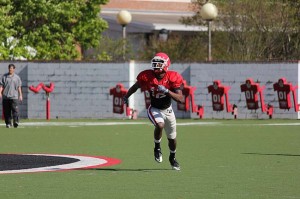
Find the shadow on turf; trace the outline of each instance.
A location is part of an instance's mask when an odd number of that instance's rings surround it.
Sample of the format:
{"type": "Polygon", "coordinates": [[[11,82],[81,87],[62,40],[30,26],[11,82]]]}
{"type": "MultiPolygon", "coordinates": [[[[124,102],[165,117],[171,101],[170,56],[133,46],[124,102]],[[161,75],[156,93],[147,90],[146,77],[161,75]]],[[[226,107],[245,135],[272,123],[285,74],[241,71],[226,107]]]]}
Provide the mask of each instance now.
{"type": "Polygon", "coordinates": [[[296,156],[300,156],[300,155],[288,154],[275,154],[261,153],[243,153],[241,154],[252,155],[260,155],[275,156],[291,156],[295,157],[296,156]]]}
{"type": "Polygon", "coordinates": [[[173,170],[171,169],[121,169],[105,168],[95,168],[97,169],[92,169],[90,170],[105,171],[113,171],[117,172],[124,171],[122,172],[126,171],[125,172],[129,171],[138,172],[147,172],[156,171],[160,171],[173,170]]]}

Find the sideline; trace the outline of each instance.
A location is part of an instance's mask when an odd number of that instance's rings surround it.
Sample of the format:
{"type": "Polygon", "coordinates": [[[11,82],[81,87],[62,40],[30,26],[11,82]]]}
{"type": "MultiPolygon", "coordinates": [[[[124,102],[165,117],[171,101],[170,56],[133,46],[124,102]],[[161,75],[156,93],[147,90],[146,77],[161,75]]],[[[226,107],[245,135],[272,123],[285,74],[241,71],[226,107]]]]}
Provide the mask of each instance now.
{"type": "Polygon", "coordinates": [[[29,122],[21,123],[20,126],[73,126],[71,127],[78,126],[108,126],[123,125],[127,125],[148,124],[145,122],[52,122],[48,121],[50,122],[29,122]]]}
{"type": "MultiPolygon", "coordinates": [[[[47,126],[66,126],[70,127],[91,126],[107,126],[126,125],[147,125],[151,126],[153,125],[149,122],[134,122],[130,121],[126,122],[71,122],[73,121],[67,122],[54,122],[48,121],[50,122],[28,122],[20,123],[20,128],[24,127],[47,126]]],[[[228,124],[223,122],[205,122],[199,121],[201,122],[177,122],[177,126],[208,126],[206,125],[215,126],[300,126],[300,122],[280,123],[267,123],[263,124],[245,123],[232,123],[228,124]]],[[[4,126],[6,125],[2,123],[0,126],[4,126]]]]}
{"type": "MultiPolygon", "coordinates": [[[[59,122],[54,122],[48,121],[50,122],[28,122],[20,123],[20,128],[28,126],[28,127],[33,126],[67,126],[71,127],[88,126],[107,126],[126,125],[150,125],[150,126],[154,125],[149,122],[104,122],[59,122]]],[[[222,125],[222,123],[220,122],[181,122],[176,124],[178,125],[176,126],[180,126],[199,125],[222,125]]],[[[1,126],[5,126],[4,124],[0,124],[1,126]]]]}

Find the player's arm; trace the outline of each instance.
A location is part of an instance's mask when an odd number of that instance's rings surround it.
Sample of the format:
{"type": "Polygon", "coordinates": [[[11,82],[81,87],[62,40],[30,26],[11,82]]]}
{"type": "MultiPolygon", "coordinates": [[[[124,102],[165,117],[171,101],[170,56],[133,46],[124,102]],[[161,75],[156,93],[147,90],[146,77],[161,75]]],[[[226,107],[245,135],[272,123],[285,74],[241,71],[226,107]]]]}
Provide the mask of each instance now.
{"type": "Polygon", "coordinates": [[[172,97],[172,99],[176,100],[175,101],[183,103],[184,101],[184,97],[182,93],[182,90],[180,89],[175,89],[174,92],[169,90],[170,91],[166,94],[172,97]]]}
{"type": "Polygon", "coordinates": [[[2,94],[4,89],[4,77],[2,77],[2,79],[0,81],[0,98],[2,98],[2,94]]]}
{"type": "Polygon", "coordinates": [[[130,87],[128,91],[124,97],[124,98],[128,98],[127,99],[140,88],[140,86],[138,82],[137,82],[132,86],[130,87]]]}
{"type": "Polygon", "coordinates": [[[158,85],[158,91],[159,91],[165,94],[170,96],[175,101],[183,103],[185,99],[182,93],[181,86],[183,82],[183,80],[182,76],[178,73],[177,72],[175,73],[171,73],[170,75],[171,87],[172,89],[170,90],[166,88],[166,87],[162,85],[158,85]]]}
{"type": "Polygon", "coordinates": [[[0,85],[0,98],[2,98],[2,93],[3,89],[2,85],[0,85]]]}
{"type": "Polygon", "coordinates": [[[168,89],[164,86],[162,85],[158,85],[158,91],[164,93],[166,95],[168,95],[173,99],[178,102],[184,103],[182,102],[184,102],[184,97],[182,93],[182,90],[179,88],[175,88],[174,91],[172,91],[168,89]]]}

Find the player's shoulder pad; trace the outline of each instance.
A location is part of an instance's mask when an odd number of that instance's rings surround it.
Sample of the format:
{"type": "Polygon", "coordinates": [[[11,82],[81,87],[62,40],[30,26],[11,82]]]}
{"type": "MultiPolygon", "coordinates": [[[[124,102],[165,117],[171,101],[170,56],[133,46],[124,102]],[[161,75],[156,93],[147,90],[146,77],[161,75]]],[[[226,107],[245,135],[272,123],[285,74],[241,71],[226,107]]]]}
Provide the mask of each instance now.
{"type": "Polygon", "coordinates": [[[181,87],[183,83],[183,79],[182,77],[178,72],[174,71],[170,71],[166,72],[168,73],[168,78],[170,82],[171,87],[175,89],[180,88],[181,88],[181,87]]]}
{"type": "Polygon", "coordinates": [[[137,80],[142,81],[140,80],[144,81],[147,81],[148,79],[152,79],[151,78],[154,74],[153,75],[153,70],[149,69],[147,70],[145,70],[139,73],[137,77],[137,80]]]}
{"type": "Polygon", "coordinates": [[[173,71],[168,71],[169,79],[170,82],[175,82],[182,83],[183,82],[183,78],[182,78],[181,74],[177,73],[179,72],[173,71]]]}

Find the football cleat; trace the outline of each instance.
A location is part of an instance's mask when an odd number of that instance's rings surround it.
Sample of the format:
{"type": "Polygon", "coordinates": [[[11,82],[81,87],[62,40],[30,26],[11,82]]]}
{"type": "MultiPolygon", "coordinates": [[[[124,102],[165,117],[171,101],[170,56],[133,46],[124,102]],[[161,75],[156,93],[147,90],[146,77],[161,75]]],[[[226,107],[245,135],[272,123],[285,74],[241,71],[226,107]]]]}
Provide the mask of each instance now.
{"type": "Polygon", "coordinates": [[[16,122],[13,124],[14,128],[16,128],[20,125],[16,122]]]}
{"type": "Polygon", "coordinates": [[[179,171],[180,169],[180,168],[179,164],[175,158],[171,158],[169,159],[172,169],[175,170],[179,171]]]}
{"type": "Polygon", "coordinates": [[[163,161],[162,156],[161,149],[160,148],[158,149],[154,149],[154,153],[155,161],[159,163],[161,163],[163,161]]]}

